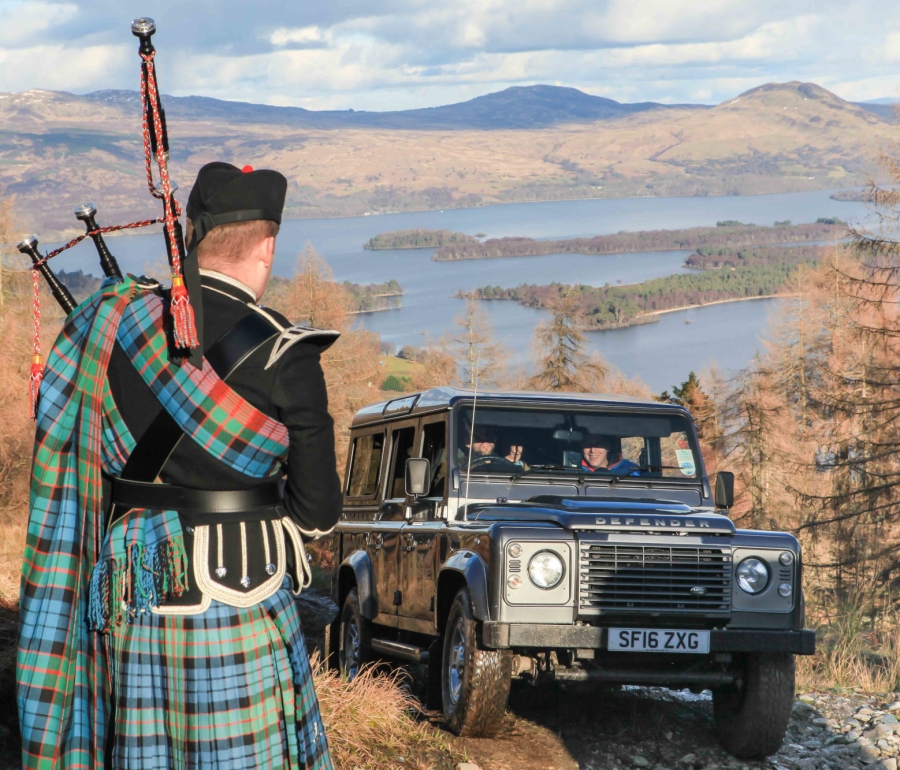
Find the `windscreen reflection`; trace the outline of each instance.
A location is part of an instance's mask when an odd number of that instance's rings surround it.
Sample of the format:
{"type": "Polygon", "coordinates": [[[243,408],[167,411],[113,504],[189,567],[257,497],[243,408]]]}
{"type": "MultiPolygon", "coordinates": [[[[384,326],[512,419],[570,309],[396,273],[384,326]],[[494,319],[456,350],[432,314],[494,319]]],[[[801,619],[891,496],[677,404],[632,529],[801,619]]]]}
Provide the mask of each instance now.
{"type": "Polygon", "coordinates": [[[629,414],[578,409],[539,409],[519,407],[479,406],[473,426],[471,407],[461,407],[455,447],[457,465],[462,472],[511,475],[522,474],[557,473],[605,476],[695,479],[699,477],[699,465],[687,420],[683,415],[629,414]]]}

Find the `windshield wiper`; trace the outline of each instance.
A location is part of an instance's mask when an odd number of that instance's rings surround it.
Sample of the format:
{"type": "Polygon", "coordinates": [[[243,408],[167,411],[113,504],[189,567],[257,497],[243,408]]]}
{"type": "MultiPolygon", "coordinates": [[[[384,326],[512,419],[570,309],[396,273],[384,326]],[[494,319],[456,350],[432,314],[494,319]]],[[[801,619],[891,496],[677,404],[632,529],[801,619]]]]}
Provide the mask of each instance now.
{"type": "Polygon", "coordinates": [[[513,482],[518,479],[535,471],[563,471],[569,473],[573,473],[584,474],[585,472],[574,467],[554,464],[537,464],[529,466],[528,470],[523,470],[512,477],[513,482]]]}
{"type": "Polygon", "coordinates": [[[671,469],[674,470],[681,470],[681,466],[661,465],[654,465],[650,466],[638,466],[629,470],[633,471],[635,470],[644,471],[654,471],[671,469]]]}

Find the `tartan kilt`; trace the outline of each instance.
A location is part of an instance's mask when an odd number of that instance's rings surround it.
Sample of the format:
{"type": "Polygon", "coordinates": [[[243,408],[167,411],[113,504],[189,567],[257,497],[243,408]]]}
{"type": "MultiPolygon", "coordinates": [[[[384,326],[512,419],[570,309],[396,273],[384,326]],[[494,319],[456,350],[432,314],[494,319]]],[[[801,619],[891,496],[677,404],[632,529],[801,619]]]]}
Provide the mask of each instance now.
{"type": "Polygon", "coordinates": [[[297,609],[287,578],[283,587],[267,600],[248,608],[235,608],[213,600],[207,612],[190,616],[139,613],[132,621],[110,629],[111,734],[106,740],[110,768],[155,770],[165,768],[288,768],[292,770],[333,770],[297,609]]]}

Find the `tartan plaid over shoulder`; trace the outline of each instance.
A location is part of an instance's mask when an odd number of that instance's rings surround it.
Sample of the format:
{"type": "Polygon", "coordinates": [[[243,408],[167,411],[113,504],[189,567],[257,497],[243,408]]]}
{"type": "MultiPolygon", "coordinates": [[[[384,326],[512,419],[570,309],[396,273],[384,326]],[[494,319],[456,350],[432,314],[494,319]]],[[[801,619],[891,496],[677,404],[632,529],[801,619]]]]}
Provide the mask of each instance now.
{"type": "MultiPolygon", "coordinates": [[[[255,409],[220,379],[204,359],[203,368],[169,363],[161,299],[129,278],[119,283],[108,282],[70,314],[49,356],[41,389],[32,474],[29,520],[23,566],[17,670],[17,696],[23,743],[23,765],[28,768],[103,768],[110,712],[109,693],[112,664],[107,637],[90,629],[87,609],[91,574],[103,554],[104,532],[101,473],[119,474],[135,444],[111,396],[105,373],[117,339],[158,399],[189,436],[217,458],[249,476],[259,478],[277,473],[287,454],[287,428],[255,409]]],[[[145,512],[147,517],[169,514],[170,527],[140,526],[135,531],[164,531],[171,567],[179,573],[161,584],[150,581],[150,604],[163,602],[166,592],[179,593],[186,562],[177,517],[168,512],[145,512]]],[[[131,548],[138,562],[111,565],[135,573],[142,597],[147,598],[147,573],[158,567],[131,548]]]]}

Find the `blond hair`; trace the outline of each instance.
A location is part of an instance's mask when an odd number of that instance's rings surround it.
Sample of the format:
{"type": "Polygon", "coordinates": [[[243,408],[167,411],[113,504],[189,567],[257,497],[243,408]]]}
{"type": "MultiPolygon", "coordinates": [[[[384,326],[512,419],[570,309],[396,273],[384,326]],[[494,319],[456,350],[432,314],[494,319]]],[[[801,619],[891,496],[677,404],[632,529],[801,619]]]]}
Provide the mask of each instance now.
{"type": "MultiPolygon", "coordinates": [[[[198,246],[198,262],[201,267],[213,269],[217,266],[232,266],[242,262],[250,250],[265,238],[277,236],[280,228],[279,224],[270,220],[254,220],[250,221],[222,224],[209,231],[198,246]]],[[[186,242],[190,243],[193,232],[192,221],[187,219],[186,242]]]]}

